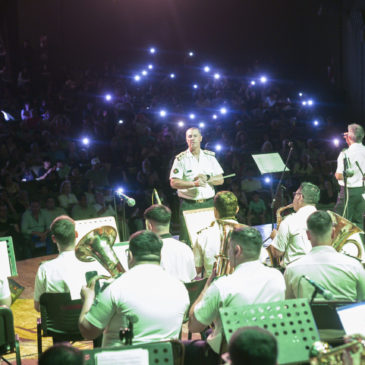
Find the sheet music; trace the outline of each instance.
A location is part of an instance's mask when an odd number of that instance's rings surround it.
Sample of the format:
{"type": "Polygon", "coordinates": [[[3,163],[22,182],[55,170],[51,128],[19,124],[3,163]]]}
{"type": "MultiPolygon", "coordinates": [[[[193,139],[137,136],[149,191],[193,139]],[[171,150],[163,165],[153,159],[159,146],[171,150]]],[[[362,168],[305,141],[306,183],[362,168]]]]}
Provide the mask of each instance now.
{"type": "Polygon", "coordinates": [[[212,222],[215,221],[214,210],[213,206],[210,208],[204,208],[193,210],[187,210],[183,212],[184,217],[192,245],[194,245],[196,241],[197,237],[197,232],[204,228],[209,227],[212,222]]]}
{"type": "MultiPolygon", "coordinates": [[[[284,170],[285,165],[279,153],[269,153],[267,154],[262,154],[252,155],[253,158],[261,173],[261,174],[270,173],[280,172],[284,170]]],[[[289,168],[287,166],[286,171],[289,171],[289,168]]]]}
{"type": "Polygon", "coordinates": [[[95,361],[96,365],[149,365],[149,354],[147,349],[129,349],[131,350],[111,351],[105,351],[95,354],[95,361]]]}
{"type": "Polygon", "coordinates": [[[5,241],[0,241],[0,278],[6,278],[12,276],[8,253],[7,242],[5,241]]]}

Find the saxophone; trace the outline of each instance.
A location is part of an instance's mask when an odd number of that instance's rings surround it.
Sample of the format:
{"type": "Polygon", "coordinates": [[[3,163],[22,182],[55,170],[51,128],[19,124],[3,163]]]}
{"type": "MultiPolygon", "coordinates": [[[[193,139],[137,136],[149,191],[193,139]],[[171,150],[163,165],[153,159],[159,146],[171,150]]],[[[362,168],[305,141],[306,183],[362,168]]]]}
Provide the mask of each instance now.
{"type": "Polygon", "coordinates": [[[283,207],[278,208],[276,212],[276,219],[277,225],[276,229],[278,230],[281,223],[283,219],[283,216],[281,214],[283,211],[288,209],[293,208],[293,203],[292,203],[288,205],[283,207]]]}
{"type": "MultiPolygon", "coordinates": [[[[282,212],[288,209],[293,208],[293,203],[290,204],[279,208],[278,208],[276,212],[276,219],[277,225],[276,230],[278,230],[283,219],[282,212]]],[[[280,267],[280,260],[279,260],[275,257],[274,256],[271,250],[270,246],[269,246],[265,249],[267,249],[271,263],[272,267],[280,267]]]]}

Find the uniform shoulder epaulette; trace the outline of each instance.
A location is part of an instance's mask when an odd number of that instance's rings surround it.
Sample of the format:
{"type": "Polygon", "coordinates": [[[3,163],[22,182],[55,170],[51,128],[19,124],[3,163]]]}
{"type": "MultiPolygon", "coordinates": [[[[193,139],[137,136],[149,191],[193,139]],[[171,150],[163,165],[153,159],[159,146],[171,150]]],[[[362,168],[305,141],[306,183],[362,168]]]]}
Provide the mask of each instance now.
{"type": "Polygon", "coordinates": [[[187,151],[184,151],[175,156],[175,158],[179,161],[185,156],[187,151]]]}
{"type": "Polygon", "coordinates": [[[203,150],[204,153],[211,156],[215,156],[215,152],[208,150],[203,150]]]}
{"type": "Polygon", "coordinates": [[[212,221],[210,225],[203,228],[198,231],[197,230],[197,235],[201,234],[201,233],[210,228],[214,226],[216,222],[215,220],[213,221],[212,221]]]}

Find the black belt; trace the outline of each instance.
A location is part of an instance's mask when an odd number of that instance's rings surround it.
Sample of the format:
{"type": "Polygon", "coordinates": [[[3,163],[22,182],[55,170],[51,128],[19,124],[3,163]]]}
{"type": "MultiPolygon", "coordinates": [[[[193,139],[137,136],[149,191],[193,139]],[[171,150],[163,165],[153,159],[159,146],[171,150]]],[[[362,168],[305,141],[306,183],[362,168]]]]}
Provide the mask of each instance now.
{"type": "Polygon", "coordinates": [[[205,202],[213,200],[213,198],[204,199],[194,200],[190,199],[180,198],[180,199],[190,203],[195,204],[200,203],[200,204],[205,202]]]}

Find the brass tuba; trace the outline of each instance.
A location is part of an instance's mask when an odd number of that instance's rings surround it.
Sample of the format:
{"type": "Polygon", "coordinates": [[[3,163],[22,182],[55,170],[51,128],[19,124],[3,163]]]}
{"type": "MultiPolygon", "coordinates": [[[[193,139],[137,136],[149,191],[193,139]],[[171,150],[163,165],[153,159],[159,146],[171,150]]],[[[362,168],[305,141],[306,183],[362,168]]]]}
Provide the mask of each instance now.
{"type": "Polygon", "coordinates": [[[234,271],[230,264],[228,256],[228,245],[230,237],[232,232],[235,228],[244,227],[249,227],[239,223],[230,222],[223,219],[217,219],[217,223],[219,228],[220,234],[220,250],[218,255],[216,255],[216,276],[228,275],[234,271]]]}
{"type": "Polygon", "coordinates": [[[117,236],[117,232],[115,228],[111,226],[102,226],[91,231],[83,236],[75,248],[76,257],[81,261],[86,262],[90,262],[96,260],[114,277],[120,273],[126,272],[118,259],[112,247],[117,236]]]}
{"type": "Polygon", "coordinates": [[[351,256],[354,256],[361,260],[362,254],[362,250],[361,243],[353,239],[349,239],[350,236],[356,233],[364,233],[362,230],[350,221],[339,215],[331,211],[327,211],[330,215],[335,229],[334,238],[332,244],[336,251],[340,252],[344,252],[348,254],[344,249],[344,246],[348,245],[355,246],[358,252],[355,255],[351,254],[351,256]]]}

